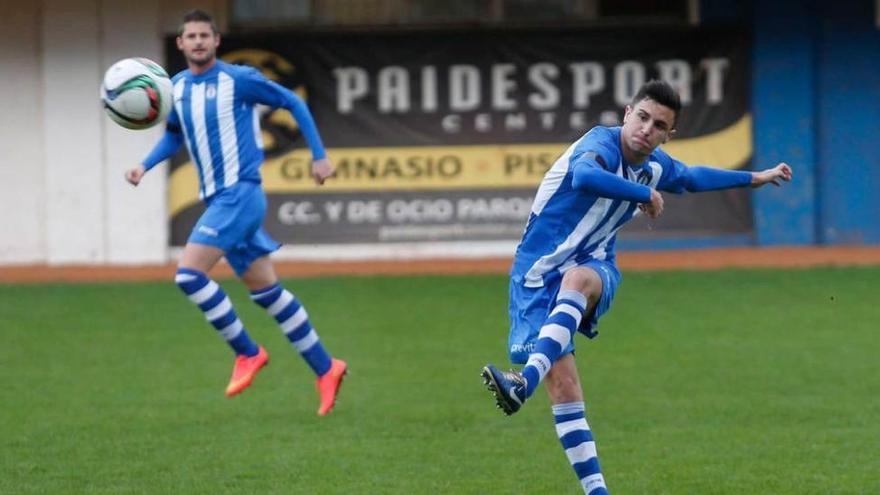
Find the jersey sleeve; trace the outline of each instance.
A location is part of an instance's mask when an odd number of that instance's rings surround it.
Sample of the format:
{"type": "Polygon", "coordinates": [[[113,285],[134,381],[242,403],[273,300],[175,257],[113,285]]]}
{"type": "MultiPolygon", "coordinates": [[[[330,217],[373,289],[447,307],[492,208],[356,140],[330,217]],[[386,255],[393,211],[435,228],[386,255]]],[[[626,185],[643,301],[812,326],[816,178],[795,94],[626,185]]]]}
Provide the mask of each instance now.
{"type": "Polygon", "coordinates": [[[159,163],[173,156],[180,147],[183,142],[183,137],[179,119],[176,111],[173,108],[166,119],[166,128],[163,136],[146,158],[141,162],[147,172],[159,163]]]}
{"type": "Polygon", "coordinates": [[[166,130],[170,130],[173,132],[181,133],[181,128],[180,119],[178,113],[173,105],[166,119],[166,130]]]}
{"type": "Polygon", "coordinates": [[[595,128],[586,135],[583,139],[575,148],[570,159],[571,167],[575,168],[583,164],[590,166],[597,166],[608,172],[615,173],[620,159],[615,143],[614,144],[615,135],[606,129],[599,128],[595,128]]]}
{"type": "Polygon", "coordinates": [[[240,92],[240,96],[243,101],[253,104],[262,104],[274,108],[284,108],[291,112],[308,144],[314,160],[325,158],[326,152],[312,115],[304,101],[294,93],[286,88],[268,79],[255,69],[245,67],[236,81],[240,92]]]}
{"type": "Polygon", "coordinates": [[[658,148],[652,156],[662,168],[662,174],[656,189],[679,194],[685,192],[699,192],[734,188],[748,186],[751,182],[751,173],[747,171],[733,170],[725,170],[702,166],[689,166],[673,158],[658,148]]]}
{"type": "Polygon", "coordinates": [[[638,202],[643,203],[650,202],[651,194],[650,188],[644,185],[629,181],[617,175],[616,170],[619,165],[619,158],[614,141],[615,135],[605,130],[596,129],[588,134],[576,147],[572,154],[570,165],[572,170],[572,188],[598,196],[612,199],[638,202]]]}
{"type": "Polygon", "coordinates": [[[288,96],[289,90],[270,80],[257,70],[249,67],[241,67],[241,69],[236,77],[236,88],[240,98],[244,101],[253,104],[261,104],[276,108],[286,107],[288,102],[288,96]]]}

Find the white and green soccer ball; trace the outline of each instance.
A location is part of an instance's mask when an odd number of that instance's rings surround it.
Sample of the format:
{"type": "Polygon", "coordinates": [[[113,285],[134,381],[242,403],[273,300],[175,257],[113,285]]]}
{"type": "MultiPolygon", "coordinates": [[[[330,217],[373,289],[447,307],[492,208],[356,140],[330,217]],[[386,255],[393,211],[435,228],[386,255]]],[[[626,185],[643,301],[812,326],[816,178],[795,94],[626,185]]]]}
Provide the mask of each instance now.
{"type": "Polygon", "coordinates": [[[114,122],[128,129],[145,129],[151,127],[164,120],[171,109],[173,97],[172,85],[167,73],[160,65],[146,58],[128,58],[116,62],[106,71],[100,91],[101,98],[105,111],[114,122]]]}

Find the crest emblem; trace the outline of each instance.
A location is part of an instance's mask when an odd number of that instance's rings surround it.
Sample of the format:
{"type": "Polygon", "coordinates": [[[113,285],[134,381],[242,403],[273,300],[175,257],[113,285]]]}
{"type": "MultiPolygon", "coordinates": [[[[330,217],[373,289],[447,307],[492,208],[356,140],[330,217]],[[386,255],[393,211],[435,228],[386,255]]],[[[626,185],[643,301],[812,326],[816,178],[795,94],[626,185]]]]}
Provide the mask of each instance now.
{"type": "Polygon", "coordinates": [[[649,167],[644,167],[636,172],[636,180],[639,184],[648,185],[651,181],[653,176],[652,171],[649,167]]]}

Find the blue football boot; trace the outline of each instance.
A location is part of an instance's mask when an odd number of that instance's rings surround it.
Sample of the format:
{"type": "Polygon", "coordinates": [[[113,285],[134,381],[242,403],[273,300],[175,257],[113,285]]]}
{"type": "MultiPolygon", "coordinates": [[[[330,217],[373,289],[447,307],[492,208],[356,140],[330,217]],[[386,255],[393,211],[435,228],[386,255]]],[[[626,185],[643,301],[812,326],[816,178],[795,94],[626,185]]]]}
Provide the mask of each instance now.
{"type": "Polygon", "coordinates": [[[487,388],[494,394],[498,407],[503,410],[506,415],[511,415],[519,410],[522,406],[526,399],[526,380],[520,372],[512,371],[504,372],[489,364],[482,369],[481,375],[487,388]]]}

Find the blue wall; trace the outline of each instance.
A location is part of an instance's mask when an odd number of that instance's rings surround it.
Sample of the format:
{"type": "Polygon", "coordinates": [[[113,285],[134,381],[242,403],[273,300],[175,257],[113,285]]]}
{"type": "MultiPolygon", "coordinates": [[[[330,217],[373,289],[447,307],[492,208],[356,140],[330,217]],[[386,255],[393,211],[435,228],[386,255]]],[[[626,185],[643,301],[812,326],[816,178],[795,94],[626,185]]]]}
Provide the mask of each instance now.
{"type": "Polygon", "coordinates": [[[752,84],[752,109],[754,120],[754,167],[766,168],[784,160],[794,168],[796,180],[782,188],[765,187],[754,192],[755,224],[757,241],[759,245],[814,244],[817,218],[816,172],[817,168],[815,88],[815,38],[809,34],[814,31],[815,20],[807,13],[808,8],[796,8],[785,1],[758,2],[754,14],[752,84]]]}
{"type": "Polygon", "coordinates": [[[817,75],[818,169],[818,241],[828,244],[845,244],[880,243],[880,206],[877,196],[880,191],[880,32],[875,24],[874,0],[830,2],[820,7],[822,14],[818,26],[817,58],[819,67],[817,75]]]}
{"type": "Polygon", "coordinates": [[[715,25],[742,25],[753,32],[752,103],[755,139],[755,167],[765,168],[783,160],[793,166],[796,175],[793,183],[781,189],[765,187],[754,192],[756,241],[759,245],[850,244],[880,244],[880,206],[874,197],[880,190],[880,31],[875,25],[874,0],[841,0],[837,2],[821,2],[786,0],[742,2],[721,2],[705,0],[701,4],[701,23],[708,27],[715,25]]]}

